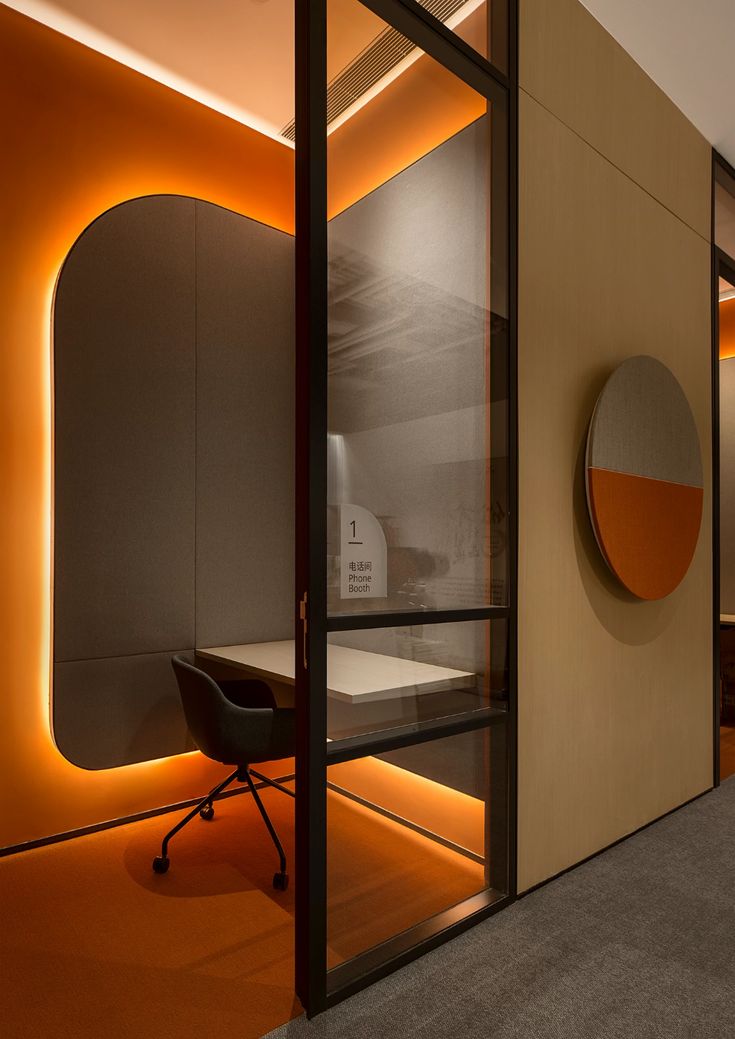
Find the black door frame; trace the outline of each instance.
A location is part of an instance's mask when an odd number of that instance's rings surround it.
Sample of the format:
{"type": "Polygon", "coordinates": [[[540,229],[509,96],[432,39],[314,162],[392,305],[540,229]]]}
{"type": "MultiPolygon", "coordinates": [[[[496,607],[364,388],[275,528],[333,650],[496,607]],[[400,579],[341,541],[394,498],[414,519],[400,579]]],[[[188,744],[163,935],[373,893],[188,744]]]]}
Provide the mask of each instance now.
{"type": "Polygon", "coordinates": [[[712,214],[711,231],[712,253],[712,284],[711,293],[712,315],[712,550],[713,569],[712,578],[713,602],[713,787],[720,786],[720,721],[721,707],[720,684],[720,433],[719,380],[719,276],[724,277],[735,286],[735,260],[716,245],[715,210],[715,186],[720,171],[735,184],[735,169],[713,149],[712,158],[712,214]]]}
{"type": "MultiPolygon", "coordinates": [[[[512,902],[516,893],[517,769],[517,485],[517,378],[516,374],[517,248],[517,0],[507,0],[507,24],[501,25],[509,48],[506,75],[463,42],[415,0],[364,0],[360,2],[496,105],[496,119],[509,158],[501,174],[507,182],[508,218],[506,253],[508,258],[509,416],[509,606],[467,610],[393,614],[344,619],[327,617],[326,547],[327,543],[327,147],[326,0],[296,0],[296,455],[296,573],[295,596],[297,741],[296,876],[296,992],[309,1016],[315,1015],[512,902]],[[401,950],[399,941],[388,960],[372,963],[367,955],[357,976],[346,970],[338,983],[327,988],[326,936],[326,794],[327,790],[326,701],[326,643],[329,630],[399,624],[501,619],[508,621],[509,709],[505,716],[508,758],[508,896],[491,902],[478,895],[465,916],[448,909],[445,921],[418,943],[401,950]]],[[[472,718],[459,718],[427,728],[425,738],[434,738],[498,722],[489,708],[472,718]]],[[[397,731],[383,739],[380,750],[417,741],[417,734],[397,731]]],[[[329,762],[360,756],[362,740],[347,748],[340,742],[329,762]]],[[[503,4],[493,4],[495,17],[506,17],[503,4]]]]}

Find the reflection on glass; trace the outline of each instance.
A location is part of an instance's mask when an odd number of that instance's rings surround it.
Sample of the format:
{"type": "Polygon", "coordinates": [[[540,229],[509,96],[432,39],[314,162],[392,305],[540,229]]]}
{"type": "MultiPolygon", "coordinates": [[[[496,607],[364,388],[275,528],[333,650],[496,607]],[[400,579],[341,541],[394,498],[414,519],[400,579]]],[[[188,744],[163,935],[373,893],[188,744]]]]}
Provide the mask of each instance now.
{"type": "Polygon", "coordinates": [[[507,706],[507,625],[503,620],[384,628],[332,633],[328,636],[328,736],[332,740],[419,724],[488,707],[505,710],[507,706]]]}
{"type": "Polygon", "coordinates": [[[328,772],[328,964],[331,968],[485,890],[498,897],[507,891],[506,745],[503,725],[329,767],[328,772]]]}
{"type": "Polygon", "coordinates": [[[357,1],[334,0],[330,5],[330,69],[342,68],[342,104],[352,100],[331,122],[328,140],[329,237],[329,445],[328,588],[330,613],[476,607],[507,602],[507,290],[503,276],[489,271],[490,117],[488,101],[376,18],[360,23],[357,1]],[[348,71],[372,52],[371,73],[347,86],[348,71]],[[354,9],[358,50],[350,62],[347,39],[354,9]],[[392,41],[389,57],[377,45],[388,31],[392,41]]]}

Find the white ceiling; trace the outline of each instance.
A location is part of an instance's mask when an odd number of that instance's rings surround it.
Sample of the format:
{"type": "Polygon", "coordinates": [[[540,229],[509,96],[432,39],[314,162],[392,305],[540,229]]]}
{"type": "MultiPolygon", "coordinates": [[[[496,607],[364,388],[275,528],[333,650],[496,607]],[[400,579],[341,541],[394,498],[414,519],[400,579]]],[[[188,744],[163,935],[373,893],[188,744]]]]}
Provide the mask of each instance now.
{"type": "Polygon", "coordinates": [[[735,0],[583,0],[584,5],[661,88],[710,142],[731,164],[735,165],[735,0]]]}

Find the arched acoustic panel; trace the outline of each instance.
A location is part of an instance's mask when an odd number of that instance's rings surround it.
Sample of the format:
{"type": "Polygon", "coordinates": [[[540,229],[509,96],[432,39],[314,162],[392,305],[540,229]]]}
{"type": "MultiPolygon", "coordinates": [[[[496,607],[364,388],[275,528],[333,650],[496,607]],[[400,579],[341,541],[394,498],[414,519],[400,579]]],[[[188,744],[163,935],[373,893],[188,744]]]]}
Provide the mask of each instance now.
{"type": "Polygon", "coordinates": [[[611,571],[634,596],[646,600],[662,599],[677,587],[689,568],[698,539],[703,507],[703,475],[699,441],[692,412],[680,384],[666,366],[651,356],[635,356],[623,362],[609,378],[597,402],[589,428],[586,455],[586,483],[588,507],[598,545],[611,571]]]}
{"type": "Polygon", "coordinates": [[[195,198],[159,195],[130,200],[101,215],[77,240],[59,276],[54,309],[54,525],[53,732],[57,747],[74,765],[101,770],[192,750],[170,661],[172,654],[198,647],[285,639],[292,636],[293,563],[293,236],[195,198]]]}

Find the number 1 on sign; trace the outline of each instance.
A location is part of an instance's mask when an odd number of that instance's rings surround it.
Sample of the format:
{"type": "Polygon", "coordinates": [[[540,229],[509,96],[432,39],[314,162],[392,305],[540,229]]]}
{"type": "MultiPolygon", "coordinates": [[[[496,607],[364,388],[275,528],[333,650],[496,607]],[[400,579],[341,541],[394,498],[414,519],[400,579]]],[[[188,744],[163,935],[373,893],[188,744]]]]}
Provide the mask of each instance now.
{"type": "Polygon", "coordinates": [[[344,599],[351,598],[385,598],[387,594],[387,546],[381,525],[373,514],[360,506],[349,504],[340,504],[340,597],[344,599]],[[360,536],[356,535],[358,520],[360,527],[360,536]]]}

